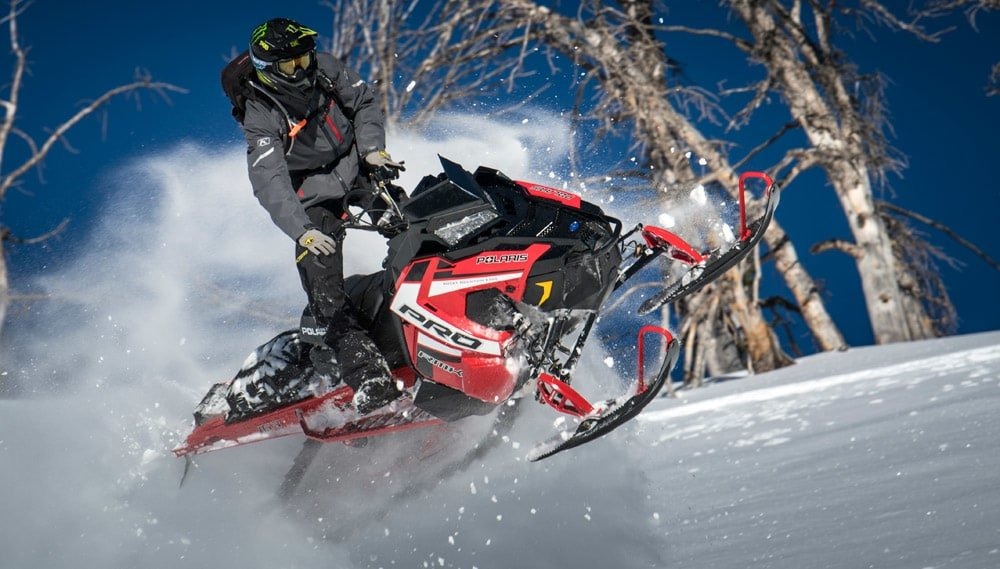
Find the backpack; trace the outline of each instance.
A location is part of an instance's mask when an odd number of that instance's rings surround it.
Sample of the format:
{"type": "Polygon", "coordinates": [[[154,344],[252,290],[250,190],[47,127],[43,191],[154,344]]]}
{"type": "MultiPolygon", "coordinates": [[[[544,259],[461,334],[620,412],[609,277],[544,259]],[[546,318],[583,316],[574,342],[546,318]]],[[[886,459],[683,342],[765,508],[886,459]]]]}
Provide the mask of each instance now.
{"type": "Polygon", "coordinates": [[[249,81],[254,73],[254,68],[250,59],[248,49],[238,55],[225,66],[221,73],[221,80],[222,88],[232,105],[231,114],[237,122],[242,124],[245,117],[246,102],[248,98],[254,97],[253,89],[249,81]]]}

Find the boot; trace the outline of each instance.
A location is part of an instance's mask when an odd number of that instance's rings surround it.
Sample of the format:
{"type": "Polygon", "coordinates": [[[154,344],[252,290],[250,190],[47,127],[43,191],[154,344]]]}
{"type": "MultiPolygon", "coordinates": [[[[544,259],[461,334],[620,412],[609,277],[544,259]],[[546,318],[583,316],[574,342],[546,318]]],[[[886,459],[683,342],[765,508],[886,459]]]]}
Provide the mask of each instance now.
{"type": "Polygon", "coordinates": [[[354,389],[355,393],[353,403],[359,414],[367,414],[399,398],[402,394],[391,375],[387,363],[372,340],[362,331],[355,329],[345,331],[334,341],[343,381],[354,389]]]}
{"type": "Polygon", "coordinates": [[[364,380],[355,392],[352,402],[357,412],[361,415],[366,415],[388,404],[402,396],[402,392],[390,376],[386,375],[364,380]]]}
{"type": "Polygon", "coordinates": [[[369,336],[358,330],[349,330],[337,339],[337,352],[341,365],[344,382],[354,388],[354,407],[360,415],[365,415],[396,400],[403,395],[389,371],[389,366],[369,336]]]}
{"type": "Polygon", "coordinates": [[[340,367],[334,349],[326,345],[317,345],[312,347],[309,353],[309,358],[316,373],[328,379],[331,385],[334,385],[341,380],[340,367]]]}

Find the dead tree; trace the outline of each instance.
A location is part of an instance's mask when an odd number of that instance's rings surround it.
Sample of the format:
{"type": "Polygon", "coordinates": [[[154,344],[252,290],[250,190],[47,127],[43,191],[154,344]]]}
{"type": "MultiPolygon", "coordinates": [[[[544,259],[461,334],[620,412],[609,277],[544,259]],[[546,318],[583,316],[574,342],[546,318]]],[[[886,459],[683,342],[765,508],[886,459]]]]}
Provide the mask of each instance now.
{"type": "MultiPolygon", "coordinates": [[[[9,12],[0,22],[8,25],[11,50],[14,60],[11,80],[5,97],[0,100],[5,113],[0,125],[0,204],[10,190],[18,188],[26,174],[39,168],[56,143],[65,143],[67,133],[84,119],[100,109],[113,98],[118,96],[137,97],[140,90],[151,90],[164,97],[169,92],[185,92],[177,86],[155,81],[146,72],[138,72],[133,82],[112,88],[87,104],[53,129],[40,143],[18,123],[18,113],[25,76],[28,71],[27,58],[29,49],[21,44],[17,26],[17,18],[28,5],[12,0],[9,12]],[[21,163],[9,168],[3,161],[8,145],[12,138],[22,141],[28,148],[31,154],[21,163]]],[[[38,243],[60,232],[66,225],[65,219],[52,230],[41,236],[29,239],[19,238],[0,222],[0,330],[3,325],[12,296],[6,259],[5,246],[12,244],[31,244],[38,243]]]]}
{"type": "Polygon", "coordinates": [[[734,38],[735,44],[766,69],[767,76],[758,92],[779,91],[797,125],[805,133],[812,148],[803,151],[810,162],[824,169],[846,215],[853,239],[849,251],[855,259],[876,343],[886,343],[932,337],[940,334],[921,299],[909,295],[915,289],[906,285],[928,276],[912,272],[919,266],[904,262],[905,254],[876,208],[873,188],[884,180],[887,173],[901,169],[903,161],[884,139],[885,118],[879,78],[860,76],[837,44],[840,17],[873,20],[933,42],[938,35],[925,31],[924,21],[936,14],[929,11],[916,11],[903,18],[878,1],[833,4],[798,0],[727,0],[727,4],[745,25],[752,39],[734,38]]]}
{"type": "MultiPolygon", "coordinates": [[[[977,23],[977,17],[982,13],[1000,9],[1000,0],[929,0],[920,12],[925,17],[932,17],[946,15],[959,10],[963,11],[971,27],[978,32],[977,23]]],[[[987,85],[985,89],[987,96],[993,96],[1000,95],[1000,62],[996,62],[992,67],[987,80],[987,85]]]]}
{"type": "MultiPolygon", "coordinates": [[[[369,15],[368,22],[355,29],[340,23],[333,51],[349,57],[355,66],[368,67],[368,77],[380,78],[388,116],[401,116],[406,106],[415,102],[423,108],[409,113],[419,122],[438,110],[497,88],[512,88],[516,80],[530,73],[525,60],[536,51],[551,58],[563,54],[585,78],[579,83],[578,104],[590,86],[594,94],[585,111],[578,108],[585,117],[600,117],[597,131],[620,132],[631,124],[631,136],[656,174],[647,186],[664,188],[700,182],[690,165],[690,151],[706,160],[710,177],[735,192],[738,175],[724,152],[724,145],[705,137],[679,109],[690,103],[703,110],[696,90],[683,92],[667,80],[668,55],[652,33],[652,2],[625,2],[619,11],[591,1],[577,14],[566,16],[530,1],[436,2],[429,17],[413,30],[409,5],[359,0],[337,4],[337,11],[369,15]],[[462,89],[474,77],[473,90],[462,89]],[[386,20],[391,23],[375,31],[386,20]]],[[[760,272],[755,266],[718,283],[730,289],[724,313],[728,323],[703,325],[699,334],[707,339],[725,330],[737,330],[720,343],[737,344],[736,334],[752,333],[764,340],[741,343],[754,346],[749,366],[762,371],[787,362],[758,305],[754,286],[746,287],[744,275],[760,272]]],[[[826,311],[815,284],[798,259],[797,251],[777,222],[765,236],[773,257],[823,350],[843,348],[843,338],[826,311]]],[[[709,298],[705,306],[719,306],[709,298]]],[[[715,347],[705,357],[719,352],[715,347]]]]}
{"type": "MultiPolygon", "coordinates": [[[[496,19],[491,7],[492,1],[436,0],[432,3],[422,0],[347,0],[328,4],[333,13],[333,30],[328,48],[331,53],[347,61],[378,88],[383,111],[389,122],[414,127],[424,126],[440,111],[463,106],[470,108],[477,102],[494,96],[500,90],[508,89],[528,73],[520,64],[528,37],[518,25],[496,19]]],[[[527,94],[528,101],[538,93],[527,94]]]]}
{"type": "MultiPolygon", "coordinates": [[[[655,184],[661,187],[683,182],[717,180],[732,192],[736,191],[738,174],[723,151],[724,145],[705,137],[688,117],[678,110],[685,105],[677,100],[678,86],[669,84],[664,47],[651,33],[652,2],[622,2],[620,11],[593,1],[584,5],[588,8],[573,16],[566,16],[527,0],[503,0],[505,16],[533,30],[541,42],[569,57],[599,84],[595,114],[606,118],[604,129],[611,130],[631,123],[633,138],[643,145],[647,159],[659,177],[655,184]],[[694,176],[685,154],[688,150],[704,161],[708,177],[694,176]]],[[[703,341],[687,338],[690,344],[709,346],[716,342],[708,340],[727,330],[738,330],[746,339],[742,346],[749,351],[749,367],[761,371],[784,365],[788,361],[762,314],[752,288],[744,286],[745,265],[741,272],[736,272],[691,299],[685,308],[687,313],[716,318],[725,313],[729,326],[696,318],[687,326],[701,325],[697,334],[703,341]],[[724,303],[715,301],[712,295],[723,295],[724,303]],[[721,313],[717,307],[725,305],[728,309],[721,313]]],[[[765,237],[789,286],[810,318],[809,322],[824,349],[838,349],[844,345],[843,338],[826,311],[811,278],[798,261],[794,246],[776,222],[765,237]]],[[[693,362],[711,359],[712,354],[705,352],[689,359],[693,362]]],[[[738,342],[737,335],[730,335],[730,342],[738,342]]]]}

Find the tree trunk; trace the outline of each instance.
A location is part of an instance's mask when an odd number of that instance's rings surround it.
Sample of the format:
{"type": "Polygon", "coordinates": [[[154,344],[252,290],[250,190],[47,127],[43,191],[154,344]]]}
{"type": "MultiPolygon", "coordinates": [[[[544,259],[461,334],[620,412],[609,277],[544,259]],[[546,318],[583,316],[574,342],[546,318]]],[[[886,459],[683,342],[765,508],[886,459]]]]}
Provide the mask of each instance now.
{"type": "MultiPolygon", "coordinates": [[[[628,28],[630,41],[624,44],[609,28],[588,26],[581,20],[560,15],[529,0],[507,0],[504,4],[513,9],[515,18],[539,23],[541,40],[551,47],[565,53],[576,61],[584,57],[602,70],[601,83],[605,95],[622,107],[624,115],[634,120],[636,137],[643,142],[651,164],[662,178],[695,179],[689,160],[682,149],[691,148],[701,157],[709,153],[716,157],[712,168],[725,168],[729,173],[728,191],[735,192],[737,176],[709,142],[671,105],[666,78],[667,60],[663,47],[651,32],[647,24],[652,13],[651,2],[623,2],[630,17],[628,28]],[[698,149],[693,142],[700,142],[698,149]]],[[[769,328],[760,329],[755,326],[753,332],[766,334],[762,342],[775,352],[782,351],[776,336],[769,328]]],[[[764,320],[760,307],[752,303],[743,303],[738,309],[756,311],[758,315],[742,317],[747,322],[764,320]]],[[[761,362],[761,367],[768,368],[769,363],[761,362]]]]}
{"type": "Polygon", "coordinates": [[[5,255],[4,242],[0,237],[0,337],[2,337],[3,328],[8,307],[10,300],[8,273],[5,255]]]}
{"type": "Polygon", "coordinates": [[[793,21],[787,30],[779,27],[771,13],[778,3],[743,0],[730,0],[731,5],[755,38],[754,55],[764,63],[784,96],[792,116],[803,129],[812,146],[817,149],[823,166],[844,210],[858,250],[857,266],[875,341],[880,344],[915,339],[908,327],[890,237],[875,209],[863,135],[857,125],[863,121],[846,90],[833,57],[819,61],[815,54],[802,52],[807,48],[802,27],[793,21]]]}
{"type": "Polygon", "coordinates": [[[869,178],[864,174],[868,171],[862,166],[839,163],[828,169],[828,174],[847,215],[848,223],[861,254],[857,259],[857,264],[868,313],[876,343],[883,344],[915,339],[910,333],[906,320],[902,292],[899,286],[891,240],[881,219],[875,209],[869,178]]]}
{"type": "Polygon", "coordinates": [[[726,278],[732,293],[733,319],[741,332],[738,336],[743,340],[749,363],[748,368],[751,373],[760,373],[774,370],[793,364],[793,360],[772,340],[774,333],[760,310],[758,300],[750,295],[744,279],[746,260],[741,265],[728,272],[726,278]]]}
{"type": "Polygon", "coordinates": [[[690,329],[688,336],[695,342],[700,356],[695,361],[685,362],[685,380],[688,385],[694,387],[700,385],[700,379],[704,376],[721,376],[746,367],[744,359],[745,351],[740,332],[730,321],[731,311],[725,309],[731,304],[731,296],[726,279],[720,278],[704,289],[686,299],[682,304],[683,311],[686,316],[686,324],[690,329]]]}
{"type": "Polygon", "coordinates": [[[799,307],[803,319],[823,351],[844,350],[847,346],[845,339],[827,311],[815,282],[800,262],[796,250],[781,225],[773,220],[764,237],[778,270],[795,299],[799,307]]]}

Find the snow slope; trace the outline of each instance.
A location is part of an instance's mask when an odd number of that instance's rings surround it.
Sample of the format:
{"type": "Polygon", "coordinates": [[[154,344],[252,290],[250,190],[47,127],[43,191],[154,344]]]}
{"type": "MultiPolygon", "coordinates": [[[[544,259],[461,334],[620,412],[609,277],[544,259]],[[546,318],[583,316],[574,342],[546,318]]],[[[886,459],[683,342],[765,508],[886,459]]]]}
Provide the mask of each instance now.
{"type": "Polygon", "coordinates": [[[806,358],[792,368],[686,393],[683,401],[660,399],[631,428],[538,464],[522,460],[530,441],[546,427],[534,405],[509,436],[472,463],[442,475],[433,457],[421,462],[419,444],[357,449],[325,445],[296,495],[282,503],[274,494],[300,443],[286,439],[202,456],[185,487],[177,488],[183,463],[143,444],[161,440],[162,416],[179,416],[188,410],[143,408],[144,390],[125,388],[110,394],[116,405],[84,404],[68,398],[0,401],[0,485],[3,501],[0,535],[0,567],[12,567],[395,567],[954,567],[983,568],[1000,566],[1000,419],[995,409],[1000,395],[1000,332],[897,346],[866,348],[806,358]]]}
{"type": "Polygon", "coordinates": [[[669,566],[842,567],[1000,567],[1000,441],[1000,417],[996,411],[1000,398],[1000,334],[992,333],[905,345],[860,349],[811,357],[788,369],[694,393],[684,405],[666,405],[641,417],[651,452],[661,456],[654,468],[668,474],[663,481],[666,494],[660,519],[669,548],[669,566]]]}
{"type": "MultiPolygon", "coordinates": [[[[674,400],[658,400],[638,420],[603,439],[536,464],[523,459],[531,445],[551,434],[552,413],[529,400],[508,432],[481,417],[457,424],[460,430],[404,433],[363,448],[324,445],[296,492],[283,501],[275,495],[303,440],[288,438],[200,456],[185,486],[178,487],[185,463],[168,453],[189,426],[191,409],[212,382],[229,375],[252,347],[294,320],[302,298],[289,263],[290,247],[253,202],[245,183],[242,151],[220,152],[184,147],[133,166],[120,182],[124,189],[74,266],[40,284],[56,298],[10,324],[11,347],[0,381],[0,569],[42,568],[449,567],[473,568],[566,567],[899,567],[1000,567],[1000,417],[995,410],[1000,389],[1000,332],[814,356],[779,372],[717,383],[674,400]]],[[[517,158],[520,137],[515,131],[495,164],[515,176],[536,177],[517,158]]],[[[593,343],[581,363],[580,375],[607,380],[606,355],[593,343]]],[[[374,239],[348,248],[350,271],[372,270],[374,239]]],[[[430,171],[433,153],[415,137],[411,173],[430,171]]],[[[469,146],[464,134],[453,147],[469,146]]]]}

